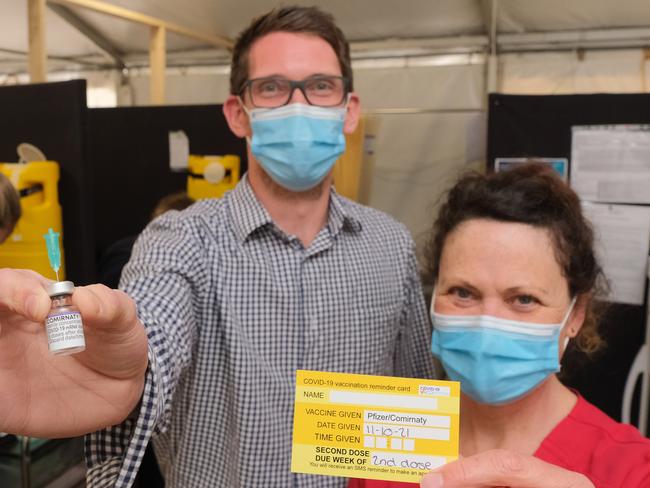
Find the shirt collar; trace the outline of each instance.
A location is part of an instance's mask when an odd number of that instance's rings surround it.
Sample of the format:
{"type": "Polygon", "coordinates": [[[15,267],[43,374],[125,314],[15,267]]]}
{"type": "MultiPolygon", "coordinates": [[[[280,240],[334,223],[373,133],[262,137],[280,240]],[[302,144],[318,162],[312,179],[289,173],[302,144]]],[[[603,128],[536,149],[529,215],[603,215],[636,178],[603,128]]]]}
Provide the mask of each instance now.
{"type": "MultiPolygon", "coordinates": [[[[231,212],[238,237],[242,242],[256,230],[269,224],[273,224],[270,215],[255,195],[245,174],[238,185],[233,189],[231,199],[231,212]]],[[[359,232],[362,227],[360,221],[354,213],[353,208],[346,204],[346,200],[337,194],[333,187],[330,194],[329,212],[327,226],[331,235],[335,236],[341,229],[353,232],[359,232]]]]}
{"type": "Polygon", "coordinates": [[[335,190],[332,186],[330,197],[328,225],[331,236],[335,236],[341,229],[353,232],[360,232],[362,227],[360,221],[354,214],[354,210],[335,190]]]}

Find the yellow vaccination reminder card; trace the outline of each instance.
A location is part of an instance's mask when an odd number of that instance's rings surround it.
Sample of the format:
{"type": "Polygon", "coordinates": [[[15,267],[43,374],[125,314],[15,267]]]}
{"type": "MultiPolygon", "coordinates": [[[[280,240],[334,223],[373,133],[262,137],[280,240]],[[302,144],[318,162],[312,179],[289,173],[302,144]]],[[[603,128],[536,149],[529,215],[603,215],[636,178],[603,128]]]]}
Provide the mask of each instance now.
{"type": "Polygon", "coordinates": [[[423,474],[458,458],[460,386],[458,382],[321,372],[298,370],[297,375],[293,435],[292,472],[418,483],[423,474]]]}

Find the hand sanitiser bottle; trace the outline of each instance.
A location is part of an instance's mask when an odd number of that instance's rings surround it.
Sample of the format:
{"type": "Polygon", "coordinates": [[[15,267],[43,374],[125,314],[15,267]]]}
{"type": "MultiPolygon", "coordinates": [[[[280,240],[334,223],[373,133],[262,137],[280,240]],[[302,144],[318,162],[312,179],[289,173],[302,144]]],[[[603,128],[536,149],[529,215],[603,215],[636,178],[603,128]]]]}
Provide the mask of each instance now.
{"type": "Polygon", "coordinates": [[[72,303],[71,297],[74,291],[74,283],[70,281],[58,281],[58,272],[61,266],[61,262],[59,242],[59,234],[51,229],[44,236],[47,247],[49,262],[57,277],[57,281],[50,284],[47,291],[52,300],[52,306],[45,323],[48,340],[49,350],[52,354],[61,355],[68,355],[85,350],[85,342],[82,319],[79,311],[72,303]]]}
{"type": "Polygon", "coordinates": [[[72,281],[53,282],[47,290],[52,300],[52,306],[45,322],[48,340],[49,350],[52,354],[61,355],[67,355],[79,352],[85,350],[85,342],[82,319],[79,310],[72,303],[71,297],[74,290],[74,285],[72,281]]]}

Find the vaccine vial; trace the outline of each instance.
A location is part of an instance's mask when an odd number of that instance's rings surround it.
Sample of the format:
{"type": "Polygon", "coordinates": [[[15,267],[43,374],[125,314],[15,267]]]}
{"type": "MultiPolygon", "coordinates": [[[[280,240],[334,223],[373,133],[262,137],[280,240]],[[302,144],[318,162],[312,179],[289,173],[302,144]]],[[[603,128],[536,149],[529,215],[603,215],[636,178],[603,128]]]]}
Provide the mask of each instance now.
{"type": "Polygon", "coordinates": [[[85,342],[82,319],[79,310],[72,303],[71,297],[74,290],[74,283],[70,281],[53,282],[48,288],[48,293],[52,301],[51,309],[46,319],[45,323],[50,353],[57,355],[67,355],[79,352],[85,350],[85,342]]]}

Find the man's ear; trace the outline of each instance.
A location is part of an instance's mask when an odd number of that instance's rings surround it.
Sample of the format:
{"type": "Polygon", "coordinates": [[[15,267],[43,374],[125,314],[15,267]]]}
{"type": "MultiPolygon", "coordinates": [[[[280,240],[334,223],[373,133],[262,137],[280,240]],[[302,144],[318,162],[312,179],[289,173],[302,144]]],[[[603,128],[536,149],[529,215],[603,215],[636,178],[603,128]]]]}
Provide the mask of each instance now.
{"type": "Polygon", "coordinates": [[[344,133],[349,134],[353,133],[357,127],[360,115],[360,104],[359,97],[353,92],[349,93],[349,98],[347,106],[347,112],[344,124],[344,133]]]}
{"type": "Polygon", "coordinates": [[[248,116],[243,108],[242,103],[238,97],[234,95],[230,95],[223,104],[223,112],[230,130],[238,137],[242,138],[244,137],[251,136],[251,131],[248,116]]]}

